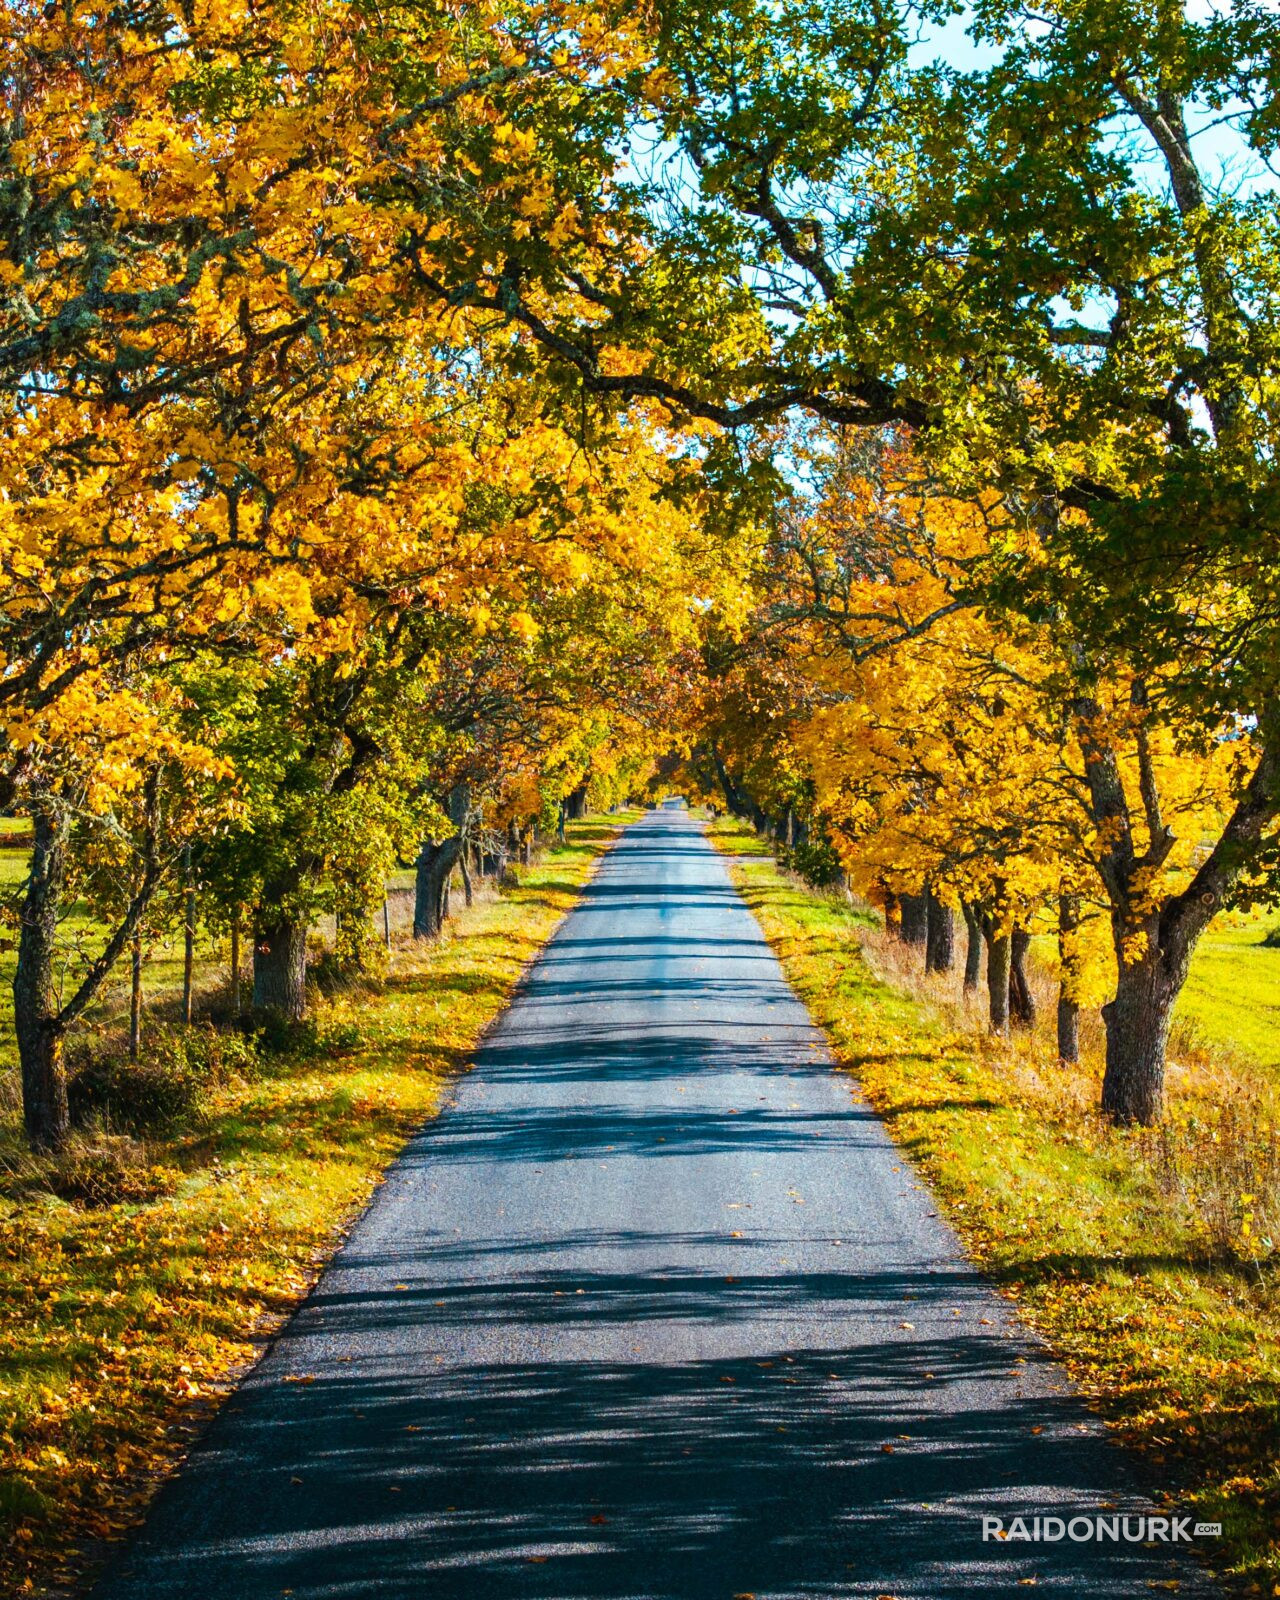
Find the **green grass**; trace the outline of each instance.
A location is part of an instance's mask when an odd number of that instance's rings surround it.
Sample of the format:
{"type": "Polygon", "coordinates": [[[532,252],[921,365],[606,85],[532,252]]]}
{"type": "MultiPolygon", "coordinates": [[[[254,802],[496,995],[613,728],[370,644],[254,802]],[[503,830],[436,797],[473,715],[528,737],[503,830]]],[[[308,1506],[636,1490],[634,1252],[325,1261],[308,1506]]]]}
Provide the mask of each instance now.
{"type": "Polygon", "coordinates": [[[1280,948],[1265,948],[1261,942],[1265,934],[1278,924],[1275,912],[1246,916],[1229,914],[1213,922],[1197,948],[1177,1014],[1205,1044],[1229,1050],[1270,1069],[1280,1068],[1280,948]]]}
{"type": "Polygon", "coordinates": [[[569,842],[523,873],[520,887],[459,914],[437,945],[400,940],[384,990],[344,996],[320,1006],[321,1048],[304,1059],[286,1059],[265,1076],[230,1080],[213,1089],[199,1115],[150,1148],[167,1190],[149,1203],[87,1206],[68,1203],[39,1188],[39,1167],[23,1156],[15,1112],[0,1125],[0,1167],[9,1167],[7,1193],[0,1194],[0,1593],[34,1594],[83,1581],[99,1545],[135,1522],[163,1473],[270,1331],[292,1310],[411,1132],[436,1112],[448,1084],[465,1068],[481,1031],[504,1004],[517,978],[567,908],[615,830],[615,819],[572,825],[569,842]],[[358,1030],[357,1047],[326,1053],[324,1038],[349,1040],[358,1030]]]}
{"type": "Polygon", "coordinates": [[[1274,1256],[1264,1260],[1254,1234],[1243,1234],[1238,1185],[1268,1183],[1280,1195],[1274,1131],[1225,1113],[1215,1120],[1200,1102],[1172,1105],[1168,1128],[1157,1134],[1119,1133],[1097,1117],[1097,1064],[1063,1072],[1034,1041],[1013,1049],[974,1032],[968,1019],[907,986],[875,975],[863,948],[885,957],[875,919],[839,900],[806,889],[778,869],[761,844],[740,824],[724,818],[711,831],[797,991],[904,1151],[925,1171],[946,1215],[998,1286],[1058,1353],[1117,1434],[1148,1454],[1177,1503],[1225,1526],[1226,1536],[1214,1556],[1259,1592],[1280,1593],[1280,1466],[1275,1425],[1280,1401],[1280,1298],[1274,1256]]]}

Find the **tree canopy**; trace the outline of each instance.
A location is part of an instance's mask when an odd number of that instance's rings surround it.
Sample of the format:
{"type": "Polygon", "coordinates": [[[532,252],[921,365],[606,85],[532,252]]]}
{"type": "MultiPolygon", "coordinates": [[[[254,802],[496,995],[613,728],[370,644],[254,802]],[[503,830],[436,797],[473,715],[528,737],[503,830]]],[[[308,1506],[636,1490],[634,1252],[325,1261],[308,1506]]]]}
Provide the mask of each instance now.
{"type": "Polygon", "coordinates": [[[1262,0],[1232,0],[1208,16],[1175,0],[1053,0],[1033,9],[985,0],[964,12],[976,46],[963,66],[935,58],[946,0],[517,5],[5,4],[0,23],[0,803],[30,814],[35,848],[18,924],[17,1018],[30,1136],[55,1145],[67,1131],[63,1041],[181,873],[228,923],[252,929],[257,1001],[301,1015],[309,920],[333,910],[355,962],[390,866],[417,861],[423,933],[438,929],[452,870],[481,835],[511,841],[564,806],[635,790],[669,750],[761,822],[782,816],[813,873],[847,873],[866,893],[968,916],[994,951],[997,993],[1037,917],[1059,929],[1072,1005],[1090,990],[1089,949],[1110,986],[1105,1107],[1121,1121],[1158,1116],[1168,1019],[1198,935],[1221,907],[1276,891],[1280,772],[1276,575],[1280,260],[1275,181],[1279,23],[1262,0]],[[101,881],[102,942],[60,989],[60,907],[101,881]]]}

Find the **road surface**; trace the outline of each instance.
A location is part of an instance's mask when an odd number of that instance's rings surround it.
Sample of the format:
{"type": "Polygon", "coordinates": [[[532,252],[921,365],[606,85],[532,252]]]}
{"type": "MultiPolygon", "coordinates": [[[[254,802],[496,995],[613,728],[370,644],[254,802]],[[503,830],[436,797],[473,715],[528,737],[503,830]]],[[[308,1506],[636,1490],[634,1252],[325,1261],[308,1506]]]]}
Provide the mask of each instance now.
{"type": "Polygon", "coordinates": [[[1062,1377],[969,1266],[920,1181],[827,1053],[718,858],[685,811],[668,805],[628,829],[538,962],[443,1115],[412,1143],[303,1308],[238,1392],[96,1593],[106,1600],[718,1600],[861,1596],[1021,1596],[1029,1579],[1054,1596],[1133,1596],[1174,1575],[1188,1594],[1203,1587],[1186,1546],[983,1541],[982,1519],[1147,1511],[1122,1454],[1107,1442],[1062,1377]]]}

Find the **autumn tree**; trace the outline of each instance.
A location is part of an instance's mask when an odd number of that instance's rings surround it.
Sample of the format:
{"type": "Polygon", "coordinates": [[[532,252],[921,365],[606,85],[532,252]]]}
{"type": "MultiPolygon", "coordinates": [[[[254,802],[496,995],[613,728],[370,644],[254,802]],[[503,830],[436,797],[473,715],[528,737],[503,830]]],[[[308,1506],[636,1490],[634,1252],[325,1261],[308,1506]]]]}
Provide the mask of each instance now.
{"type": "MultiPolygon", "coordinates": [[[[1280,244],[1275,228],[1273,71],[1280,21],[1248,0],[1201,18],[1177,0],[1055,0],[1035,13],[995,0],[973,7],[973,30],[993,64],[961,72],[910,48],[908,17],[854,0],[825,10],[740,4],[671,6],[665,16],[661,56],[671,75],[658,99],[652,187],[664,196],[653,250],[604,279],[585,308],[562,299],[543,339],[589,391],[660,394],[677,414],[741,428],[796,407],[848,428],[905,427],[954,494],[998,493],[1033,534],[992,551],[982,593],[1077,642],[1083,678],[1117,669],[1138,679],[1149,725],[1212,741],[1233,725],[1250,731],[1234,803],[1192,881],[1149,897],[1164,858],[1138,837],[1159,837],[1164,817],[1118,778],[1116,753],[1095,739],[1087,766],[1093,817],[1116,836],[1108,873],[1121,967],[1108,1029],[1107,1109],[1122,1122],[1156,1116],[1168,1019],[1194,945],[1210,917],[1271,871],[1278,789],[1274,572],[1280,244]],[[1231,127],[1244,181],[1215,185],[1202,122],[1231,127]],[[618,346],[647,353],[642,370],[630,379],[600,357],[618,346]],[[701,355],[694,347],[707,322],[727,332],[701,355]],[[659,281],[674,289],[666,317],[654,305],[659,281]],[[685,166],[662,166],[673,144],[685,166]]],[[[1102,726],[1082,694],[1082,725],[1102,726]]],[[[534,328],[531,306],[509,313],[534,328]]]]}
{"type": "MultiPolygon", "coordinates": [[[[791,707],[789,741],[814,778],[816,806],[863,889],[886,887],[904,903],[918,894],[954,900],[987,935],[992,1025],[1005,1029],[1010,997],[1025,1010],[1029,993],[1019,967],[1032,919],[1052,920],[1061,940],[1060,1053],[1072,1059],[1081,990],[1081,921],[1092,905],[1106,909],[1111,925],[1113,997],[1103,1012],[1114,1035],[1113,1012],[1123,1004],[1127,968],[1147,953],[1125,910],[1139,874],[1148,917],[1197,895],[1208,839],[1221,838],[1258,756],[1259,730],[1227,713],[1208,727],[1189,711],[1168,673],[1142,676],[1125,654],[1091,655],[1064,615],[1039,621],[979,599],[993,548],[1017,546],[1038,560],[1040,531],[1001,496],[960,503],[937,490],[910,451],[890,442],[876,451],[836,449],[819,500],[780,520],[756,628],[787,640],[805,696],[791,707]],[[1107,812],[1098,804],[1100,761],[1118,792],[1142,797],[1141,812],[1107,812]],[[1116,873],[1116,846],[1131,851],[1131,878],[1116,873]]],[[[1158,1079],[1146,1115],[1158,1108],[1158,1079]]]]}

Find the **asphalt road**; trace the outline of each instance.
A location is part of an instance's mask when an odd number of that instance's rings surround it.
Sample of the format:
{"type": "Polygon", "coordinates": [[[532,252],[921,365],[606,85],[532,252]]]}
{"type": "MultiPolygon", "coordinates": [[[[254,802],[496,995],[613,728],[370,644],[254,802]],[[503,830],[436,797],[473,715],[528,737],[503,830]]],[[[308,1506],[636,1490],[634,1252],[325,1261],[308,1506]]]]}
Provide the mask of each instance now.
{"type": "Polygon", "coordinates": [[[1176,1576],[1185,1595],[1203,1588],[1185,1545],[983,1542],[981,1518],[1147,1511],[1130,1470],[1055,1369],[968,1265],[924,1187],[826,1052],[715,853],[683,811],[667,807],[628,829],[542,957],[440,1119],[414,1141],[299,1314],[225,1409],[97,1593],[97,1600],[409,1600],[789,1600],[793,1597],[1022,1595],[1031,1579],[1054,1596],[1132,1596],[1176,1576]]]}

